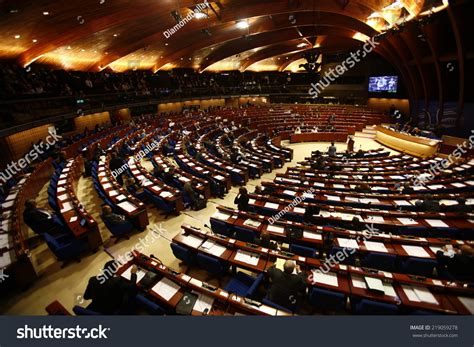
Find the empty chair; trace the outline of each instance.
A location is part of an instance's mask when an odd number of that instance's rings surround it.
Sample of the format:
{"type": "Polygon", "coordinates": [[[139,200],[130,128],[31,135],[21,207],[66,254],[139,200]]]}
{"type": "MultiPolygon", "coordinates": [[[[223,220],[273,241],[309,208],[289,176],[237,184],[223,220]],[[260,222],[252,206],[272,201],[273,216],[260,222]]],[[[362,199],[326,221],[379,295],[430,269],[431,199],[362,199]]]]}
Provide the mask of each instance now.
{"type": "Polygon", "coordinates": [[[255,240],[256,235],[254,231],[243,227],[238,226],[234,226],[235,230],[235,238],[242,241],[247,242],[253,243],[255,240]]]}
{"type": "Polygon", "coordinates": [[[343,310],[345,307],[345,303],[346,299],[344,294],[321,288],[313,287],[309,292],[308,301],[313,307],[325,310],[343,310]]]}
{"type": "Polygon", "coordinates": [[[264,278],[263,273],[260,273],[256,278],[254,277],[239,271],[236,276],[231,279],[225,288],[226,291],[245,297],[250,298],[254,297],[257,290],[259,286],[262,282],[264,278]]]}
{"type": "Polygon", "coordinates": [[[144,296],[140,294],[136,295],[135,300],[138,306],[146,310],[149,314],[154,315],[161,315],[165,314],[165,309],[156,303],[150,300],[144,296]]]}
{"type": "Polygon", "coordinates": [[[114,225],[110,223],[104,218],[102,214],[100,216],[107,228],[117,240],[117,241],[121,238],[128,238],[127,234],[128,236],[133,230],[133,225],[132,223],[128,221],[124,221],[124,223],[116,224],[114,225]]]}
{"type": "Polygon", "coordinates": [[[97,312],[77,305],[73,307],[73,311],[76,315],[80,316],[95,315],[99,315],[101,314],[97,312]]]}
{"type": "Polygon", "coordinates": [[[330,254],[335,256],[337,258],[336,254],[339,252],[343,253],[343,254],[347,254],[347,257],[344,255],[344,260],[340,263],[347,265],[354,265],[356,258],[356,252],[352,254],[351,253],[351,252],[347,250],[344,252],[342,247],[332,247],[330,253],[330,254]]]}
{"type": "Polygon", "coordinates": [[[398,308],[396,305],[365,299],[363,299],[355,305],[354,310],[355,314],[376,315],[393,315],[398,313],[398,308]]]}
{"type": "Polygon", "coordinates": [[[229,265],[229,264],[220,260],[220,259],[200,253],[198,253],[197,256],[197,262],[199,267],[200,267],[211,275],[216,276],[218,276],[223,274],[228,271],[229,265]]]}
{"type": "Polygon", "coordinates": [[[184,263],[188,265],[192,265],[195,264],[195,255],[193,251],[187,248],[171,242],[170,246],[175,257],[180,260],[184,263]]]}
{"type": "Polygon", "coordinates": [[[306,257],[315,258],[317,255],[317,250],[313,248],[299,245],[295,244],[290,244],[289,251],[298,255],[306,257]]]}
{"type": "Polygon", "coordinates": [[[364,267],[372,268],[386,271],[390,272],[394,272],[396,268],[396,255],[391,254],[377,253],[368,253],[361,261],[361,265],[364,267]]]}
{"type": "MultiPolygon", "coordinates": [[[[73,236],[65,234],[55,238],[48,233],[45,232],[43,235],[45,240],[47,244],[50,249],[59,260],[64,262],[71,259],[75,259],[78,261],[80,261],[79,255],[86,250],[87,246],[85,242],[74,238],[73,236]]],[[[65,263],[61,266],[64,267],[65,263]]]]}
{"type": "Polygon", "coordinates": [[[262,301],[263,304],[273,307],[279,310],[280,311],[291,313],[295,313],[296,309],[296,307],[288,308],[280,305],[272,301],[265,297],[262,301]]]}
{"type": "Polygon", "coordinates": [[[437,261],[429,259],[414,258],[410,257],[404,261],[400,265],[400,270],[405,273],[413,274],[427,277],[431,277],[434,269],[437,265],[437,261]]]}
{"type": "Polygon", "coordinates": [[[219,234],[230,237],[233,236],[233,233],[229,227],[224,221],[213,218],[211,218],[210,221],[212,231],[219,234]]]}

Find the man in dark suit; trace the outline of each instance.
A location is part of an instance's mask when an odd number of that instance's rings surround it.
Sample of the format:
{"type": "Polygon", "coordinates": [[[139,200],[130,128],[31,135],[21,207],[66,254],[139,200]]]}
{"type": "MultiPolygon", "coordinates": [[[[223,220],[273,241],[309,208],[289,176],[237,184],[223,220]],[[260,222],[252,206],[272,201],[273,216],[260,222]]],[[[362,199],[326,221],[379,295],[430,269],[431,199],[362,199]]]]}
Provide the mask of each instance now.
{"type": "Polygon", "coordinates": [[[30,199],[25,202],[25,209],[23,213],[23,219],[26,225],[27,225],[36,233],[41,235],[45,232],[52,234],[56,234],[60,232],[60,226],[55,219],[55,215],[53,212],[46,209],[37,208],[36,200],[30,199]]]}
{"type": "Polygon", "coordinates": [[[238,151],[238,149],[234,147],[230,156],[231,160],[233,164],[239,164],[241,162],[242,158],[242,157],[238,151]]]}
{"type": "Polygon", "coordinates": [[[104,205],[102,208],[102,216],[105,221],[110,224],[110,225],[115,226],[127,223],[126,217],[112,212],[112,208],[108,205],[104,205]]]}
{"type": "Polygon", "coordinates": [[[448,212],[452,212],[465,213],[472,212],[474,209],[472,206],[470,206],[466,205],[466,199],[462,197],[458,197],[457,199],[457,203],[458,204],[445,207],[445,210],[448,212]]]}
{"type": "Polygon", "coordinates": [[[125,170],[124,169],[126,165],[125,164],[123,160],[118,155],[114,153],[109,163],[109,167],[111,171],[116,173],[115,176],[118,182],[122,187],[123,183],[123,179],[122,175],[123,175],[125,170]]]}
{"type": "Polygon", "coordinates": [[[105,264],[103,273],[100,279],[96,276],[90,278],[83,298],[93,302],[86,308],[104,315],[121,314],[133,314],[133,301],[138,291],[136,286],[137,276],[137,267],[134,265],[131,270],[131,277],[129,283],[126,279],[117,276],[113,276],[119,266],[115,261],[110,261],[105,264]],[[110,276],[104,277],[106,273],[110,273],[110,276]]]}
{"type": "Polygon", "coordinates": [[[301,302],[304,296],[306,288],[305,275],[292,260],[286,260],[284,264],[284,270],[282,271],[274,266],[267,271],[270,279],[271,285],[268,295],[269,300],[284,307],[291,308],[301,302]]]}
{"type": "Polygon", "coordinates": [[[431,194],[427,194],[424,200],[420,202],[419,200],[416,204],[420,211],[429,212],[439,212],[440,210],[440,206],[438,201],[433,200],[433,196],[431,194]]]}

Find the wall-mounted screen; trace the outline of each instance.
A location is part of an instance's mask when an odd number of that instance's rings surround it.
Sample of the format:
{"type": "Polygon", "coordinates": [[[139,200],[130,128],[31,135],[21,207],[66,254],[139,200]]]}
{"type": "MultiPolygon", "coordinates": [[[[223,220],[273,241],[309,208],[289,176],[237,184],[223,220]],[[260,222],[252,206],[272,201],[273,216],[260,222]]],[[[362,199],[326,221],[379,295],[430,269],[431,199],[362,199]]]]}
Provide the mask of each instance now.
{"type": "Polygon", "coordinates": [[[384,92],[395,93],[397,92],[398,76],[376,76],[374,77],[369,77],[369,84],[368,91],[371,92],[384,92]]]}

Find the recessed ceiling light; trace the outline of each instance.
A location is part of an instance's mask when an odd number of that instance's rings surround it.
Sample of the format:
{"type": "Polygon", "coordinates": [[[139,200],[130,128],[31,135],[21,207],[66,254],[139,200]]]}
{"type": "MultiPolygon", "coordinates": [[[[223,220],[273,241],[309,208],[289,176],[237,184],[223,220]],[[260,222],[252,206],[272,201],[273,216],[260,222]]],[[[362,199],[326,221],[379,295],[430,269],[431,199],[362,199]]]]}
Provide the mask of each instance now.
{"type": "Polygon", "coordinates": [[[202,12],[195,12],[194,18],[195,17],[197,19],[201,19],[208,18],[208,15],[206,13],[202,12]]]}
{"type": "Polygon", "coordinates": [[[43,11],[43,14],[44,16],[48,16],[50,13],[47,11],[43,11]]]}
{"type": "Polygon", "coordinates": [[[34,44],[35,43],[37,42],[37,39],[34,39],[32,40],[34,44]]]}
{"type": "Polygon", "coordinates": [[[19,35],[15,35],[14,37],[15,39],[19,39],[22,37],[19,35]]]}
{"type": "Polygon", "coordinates": [[[70,50],[71,50],[71,46],[68,46],[67,49],[70,50]]]}
{"type": "Polygon", "coordinates": [[[84,52],[86,50],[82,49],[81,48],[81,52],[84,52]]]}
{"type": "Polygon", "coordinates": [[[249,23],[247,21],[243,20],[236,22],[236,24],[237,28],[241,29],[245,29],[249,27],[249,23]]]}
{"type": "Polygon", "coordinates": [[[113,34],[114,37],[116,37],[120,34],[113,34]]]}
{"type": "Polygon", "coordinates": [[[165,42],[165,46],[168,46],[170,44],[166,43],[165,42]]]}

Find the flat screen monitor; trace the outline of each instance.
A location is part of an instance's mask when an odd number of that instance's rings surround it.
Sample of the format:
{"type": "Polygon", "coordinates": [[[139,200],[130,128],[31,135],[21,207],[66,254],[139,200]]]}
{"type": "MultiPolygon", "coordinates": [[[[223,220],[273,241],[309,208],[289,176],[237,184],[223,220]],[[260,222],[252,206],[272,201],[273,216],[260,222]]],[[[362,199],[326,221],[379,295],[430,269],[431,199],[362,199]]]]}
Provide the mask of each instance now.
{"type": "Polygon", "coordinates": [[[396,93],[397,91],[398,80],[398,76],[376,76],[372,77],[369,77],[369,92],[383,92],[396,93]]]}

